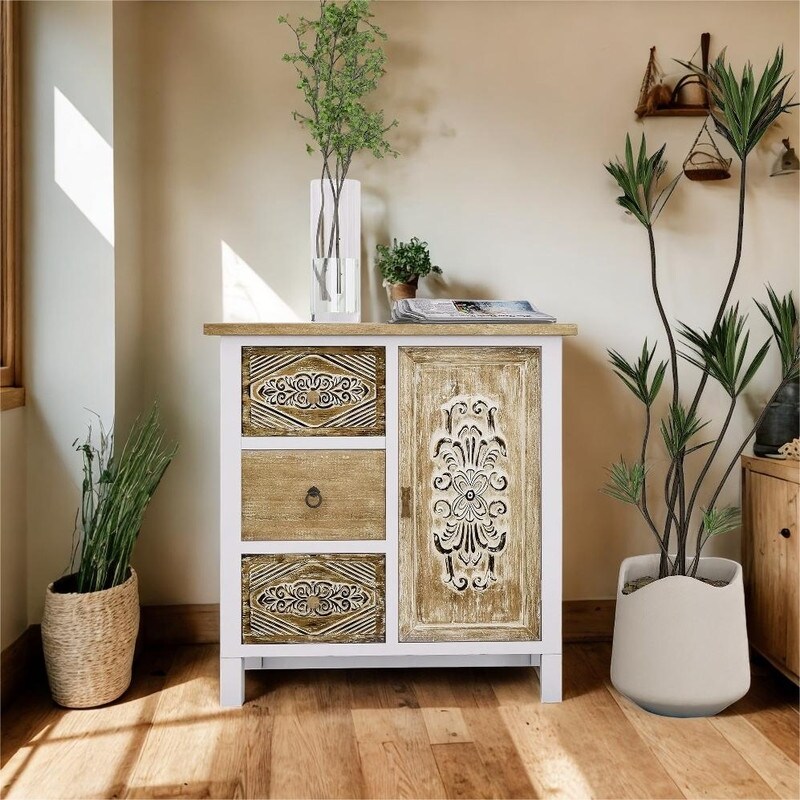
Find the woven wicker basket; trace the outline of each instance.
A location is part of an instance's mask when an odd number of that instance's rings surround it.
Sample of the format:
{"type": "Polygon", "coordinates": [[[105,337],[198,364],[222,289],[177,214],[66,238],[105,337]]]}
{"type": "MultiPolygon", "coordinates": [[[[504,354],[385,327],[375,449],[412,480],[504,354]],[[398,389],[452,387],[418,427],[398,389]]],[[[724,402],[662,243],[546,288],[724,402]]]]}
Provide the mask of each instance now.
{"type": "Polygon", "coordinates": [[[132,568],[131,575],[124,583],[107,590],[83,593],[55,590],[67,588],[74,579],[70,575],[48,586],[41,629],[46,668],[52,697],[60,705],[72,708],[87,708],[109,703],[123,694],[130,684],[134,650],[139,624],[138,578],[132,568]]]}

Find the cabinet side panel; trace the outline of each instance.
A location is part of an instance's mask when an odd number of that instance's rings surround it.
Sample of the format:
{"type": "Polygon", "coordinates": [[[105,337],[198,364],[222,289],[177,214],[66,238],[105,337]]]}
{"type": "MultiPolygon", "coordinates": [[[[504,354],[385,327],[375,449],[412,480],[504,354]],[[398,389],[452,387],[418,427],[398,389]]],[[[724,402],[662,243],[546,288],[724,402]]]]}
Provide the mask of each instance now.
{"type": "Polygon", "coordinates": [[[413,347],[400,349],[400,641],[497,641],[540,639],[541,536],[540,531],[540,378],[541,350],[533,347],[413,347]]]}
{"type": "Polygon", "coordinates": [[[786,541],[779,533],[785,523],[786,510],[789,505],[791,490],[796,487],[788,482],[751,471],[747,476],[747,501],[746,518],[749,539],[746,580],[749,636],[753,645],[782,663],[786,662],[787,644],[786,541]]]}
{"type": "Polygon", "coordinates": [[[789,495],[789,502],[786,521],[784,527],[788,528],[790,535],[785,541],[787,556],[786,580],[787,594],[787,646],[786,667],[796,676],[800,676],[800,522],[800,485],[788,482],[787,490],[789,495]]]}

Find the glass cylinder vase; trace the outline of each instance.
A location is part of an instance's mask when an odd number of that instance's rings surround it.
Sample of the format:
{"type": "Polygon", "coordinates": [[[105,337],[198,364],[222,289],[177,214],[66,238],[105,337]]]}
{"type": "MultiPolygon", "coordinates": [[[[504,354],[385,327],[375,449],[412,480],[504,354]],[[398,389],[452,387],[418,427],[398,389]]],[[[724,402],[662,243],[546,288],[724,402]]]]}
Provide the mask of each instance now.
{"type": "Polygon", "coordinates": [[[348,179],[344,181],[339,197],[338,210],[336,214],[333,194],[329,180],[315,180],[311,182],[310,205],[311,263],[311,321],[324,322],[360,322],[360,182],[348,179]]]}
{"type": "Polygon", "coordinates": [[[360,261],[356,258],[313,258],[312,262],[311,321],[321,322],[360,322],[360,261]]]}

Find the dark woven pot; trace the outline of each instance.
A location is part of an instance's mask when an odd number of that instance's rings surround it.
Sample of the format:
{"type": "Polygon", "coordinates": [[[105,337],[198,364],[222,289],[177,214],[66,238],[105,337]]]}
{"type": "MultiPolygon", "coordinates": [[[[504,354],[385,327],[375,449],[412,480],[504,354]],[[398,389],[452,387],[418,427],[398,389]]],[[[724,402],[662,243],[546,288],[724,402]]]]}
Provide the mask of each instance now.
{"type": "Polygon", "coordinates": [[[769,406],[763,419],[756,432],[756,438],[754,446],[754,453],[759,456],[774,455],[778,453],[778,449],[784,444],[800,437],[800,383],[792,382],[783,387],[775,399],[769,406]]]}

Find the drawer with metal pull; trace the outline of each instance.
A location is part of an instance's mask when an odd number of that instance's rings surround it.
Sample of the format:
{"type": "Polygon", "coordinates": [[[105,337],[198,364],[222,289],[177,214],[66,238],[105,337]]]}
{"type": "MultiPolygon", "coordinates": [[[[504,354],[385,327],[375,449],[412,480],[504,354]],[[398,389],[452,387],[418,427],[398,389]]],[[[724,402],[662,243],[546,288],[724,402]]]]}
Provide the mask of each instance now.
{"type": "Polygon", "coordinates": [[[242,454],[242,539],[249,541],[290,540],[380,540],[385,538],[385,452],[381,450],[244,450],[242,454]]]}

